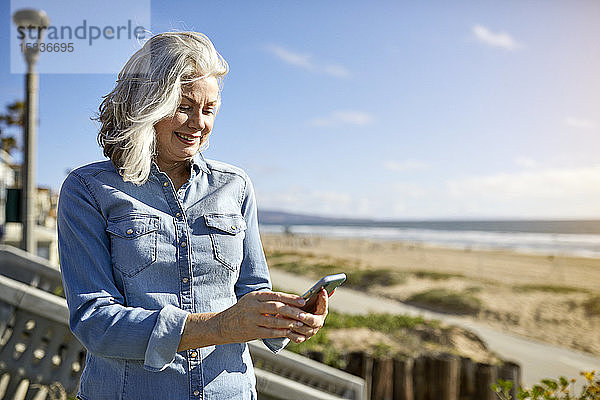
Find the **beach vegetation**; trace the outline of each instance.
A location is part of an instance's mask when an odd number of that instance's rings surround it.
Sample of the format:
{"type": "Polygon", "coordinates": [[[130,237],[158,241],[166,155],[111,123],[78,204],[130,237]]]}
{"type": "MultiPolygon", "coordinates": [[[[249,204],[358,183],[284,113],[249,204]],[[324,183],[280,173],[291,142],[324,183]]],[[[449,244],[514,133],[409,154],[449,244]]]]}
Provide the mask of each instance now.
{"type": "Polygon", "coordinates": [[[347,278],[347,285],[352,287],[364,289],[374,286],[393,286],[405,282],[406,278],[406,274],[396,271],[388,269],[367,269],[363,270],[355,270],[346,272],[347,278]]]}
{"type": "MultiPolygon", "coordinates": [[[[596,375],[595,371],[586,371],[581,373],[585,380],[585,382],[579,394],[575,394],[574,385],[576,379],[568,379],[562,376],[558,380],[550,379],[542,379],[539,384],[534,385],[529,389],[525,389],[521,387],[517,388],[517,395],[516,399],[521,400],[529,399],[532,400],[600,400],[600,379],[596,375]]],[[[498,382],[492,385],[492,389],[501,400],[513,400],[511,393],[514,383],[510,381],[499,379],[498,382]]]]}
{"type": "Polygon", "coordinates": [[[375,286],[391,286],[400,284],[405,282],[408,275],[407,273],[386,268],[370,269],[372,268],[361,269],[342,260],[330,260],[324,261],[298,253],[282,252],[276,251],[274,252],[269,252],[267,256],[270,267],[282,270],[296,274],[313,276],[315,278],[337,273],[344,272],[347,276],[347,280],[343,286],[365,289],[375,286]]]}
{"type": "Polygon", "coordinates": [[[411,271],[414,276],[419,279],[426,279],[438,281],[439,280],[447,280],[453,278],[465,278],[464,274],[454,273],[449,273],[433,271],[421,270],[411,271]]]}
{"type": "MultiPolygon", "coordinates": [[[[337,368],[345,368],[344,350],[336,346],[331,336],[334,331],[341,329],[365,328],[395,337],[404,337],[407,331],[423,327],[428,327],[432,329],[439,329],[440,322],[435,320],[429,321],[419,316],[399,315],[383,313],[375,313],[356,315],[329,311],[325,324],[321,330],[307,342],[298,344],[290,342],[286,349],[296,353],[306,355],[316,351],[322,354],[324,363],[337,368]]],[[[373,356],[390,354],[392,347],[387,343],[377,343],[369,351],[373,356]]]]}
{"type": "Polygon", "coordinates": [[[468,314],[472,315],[478,313],[482,307],[482,301],[472,293],[466,291],[460,292],[452,290],[440,288],[436,288],[421,292],[411,295],[407,300],[408,303],[412,303],[438,311],[459,314],[468,314]]]}
{"type": "Polygon", "coordinates": [[[355,328],[362,327],[371,329],[386,333],[394,333],[403,328],[414,328],[426,324],[434,326],[439,326],[439,321],[426,321],[423,317],[419,316],[400,315],[384,313],[375,313],[355,315],[341,313],[333,311],[330,311],[327,317],[327,321],[326,326],[331,329],[346,328],[355,328]]]}
{"type": "Polygon", "coordinates": [[[267,251],[269,250],[265,249],[265,254],[267,258],[271,260],[290,256],[299,256],[303,257],[307,256],[307,254],[298,252],[282,251],[276,250],[267,251]]]}
{"type": "Polygon", "coordinates": [[[591,297],[583,303],[584,308],[588,316],[600,316],[600,295],[596,295],[591,297]]]}
{"type": "Polygon", "coordinates": [[[518,285],[513,287],[513,290],[520,292],[527,292],[538,291],[551,293],[558,294],[563,294],[580,293],[586,289],[567,286],[556,285],[542,284],[528,284],[526,285],[518,285]]]}
{"type": "Polygon", "coordinates": [[[483,291],[483,288],[478,286],[471,286],[466,288],[465,287],[464,292],[467,293],[472,294],[479,293],[483,291]]]}

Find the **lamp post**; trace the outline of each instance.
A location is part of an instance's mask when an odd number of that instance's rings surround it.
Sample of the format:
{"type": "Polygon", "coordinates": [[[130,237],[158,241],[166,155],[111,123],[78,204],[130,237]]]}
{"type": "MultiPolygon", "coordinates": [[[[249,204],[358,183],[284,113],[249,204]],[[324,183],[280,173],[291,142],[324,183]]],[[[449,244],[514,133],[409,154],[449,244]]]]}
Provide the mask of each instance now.
{"type": "Polygon", "coordinates": [[[23,157],[22,174],[22,188],[21,203],[22,237],[21,248],[33,254],[37,254],[37,242],[34,231],[36,223],[35,216],[36,185],[35,180],[35,167],[37,124],[38,92],[38,75],[34,68],[39,55],[39,47],[43,31],[49,24],[49,19],[45,11],[32,9],[23,9],[13,13],[13,21],[21,30],[25,29],[29,35],[23,35],[23,41],[21,47],[27,64],[26,83],[26,98],[23,157]],[[26,41],[28,37],[36,41],[35,45],[26,41]]]}

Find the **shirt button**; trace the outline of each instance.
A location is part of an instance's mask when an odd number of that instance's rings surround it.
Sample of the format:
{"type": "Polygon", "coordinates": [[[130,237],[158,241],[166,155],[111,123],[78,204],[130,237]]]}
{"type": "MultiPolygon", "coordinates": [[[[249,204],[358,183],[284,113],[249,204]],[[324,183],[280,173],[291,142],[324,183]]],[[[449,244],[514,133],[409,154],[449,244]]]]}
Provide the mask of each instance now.
{"type": "Polygon", "coordinates": [[[199,354],[195,351],[194,351],[190,353],[190,356],[194,358],[196,358],[198,355],[199,354]]]}
{"type": "Polygon", "coordinates": [[[129,228],[131,229],[127,229],[126,233],[129,235],[131,235],[133,233],[133,229],[129,228]]]}
{"type": "Polygon", "coordinates": [[[183,283],[188,283],[189,279],[186,277],[185,276],[182,280],[183,283]]]}
{"type": "Polygon", "coordinates": [[[168,187],[169,185],[169,184],[166,180],[163,184],[164,187],[168,187]]]}
{"type": "Polygon", "coordinates": [[[181,213],[178,212],[174,215],[178,218],[180,218],[181,217],[181,213]]]}
{"type": "Polygon", "coordinates": [[[193,396],[199,396],[200,392],[199,390],[194,390],[193,394],[195,395],[193,396]]]}
{"type": "Polygon", "coordinates": [[[186,247],[186,245],[187,245],[185,241],[183,242],[181,242],[180,246],[182,247],[186,247]]]}

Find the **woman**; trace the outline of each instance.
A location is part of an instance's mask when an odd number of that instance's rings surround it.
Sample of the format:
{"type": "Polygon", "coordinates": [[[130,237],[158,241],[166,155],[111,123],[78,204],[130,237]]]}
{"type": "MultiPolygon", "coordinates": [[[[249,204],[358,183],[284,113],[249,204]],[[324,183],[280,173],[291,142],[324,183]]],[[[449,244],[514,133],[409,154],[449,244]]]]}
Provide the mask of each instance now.
{"type": "Polygon", "coordinates": [[[78,397],[82,399],[247,399],[256,397],[254,375],[246,341],[260,338],[275,353],[287,343],[282,337],[300,343],[317,333],[327,315],[327,296],[323,290],[314,313],[302,312],[303,299],[296,295],[273,292],[258,230],[254,192],[248,176],[239,168],[202,158],[201,151],[206,148],[221,101],[220,87],[229,67],[206,36],[191,32],[169,32],[152,37],[125,65],[112,92],[106,96],[100,107],[98,140],[109,160],[86,165],[71,172],[61,187],[58,215],[59,249],[63,281],[70,312],[70,327],[88,351],[78,397]]]}

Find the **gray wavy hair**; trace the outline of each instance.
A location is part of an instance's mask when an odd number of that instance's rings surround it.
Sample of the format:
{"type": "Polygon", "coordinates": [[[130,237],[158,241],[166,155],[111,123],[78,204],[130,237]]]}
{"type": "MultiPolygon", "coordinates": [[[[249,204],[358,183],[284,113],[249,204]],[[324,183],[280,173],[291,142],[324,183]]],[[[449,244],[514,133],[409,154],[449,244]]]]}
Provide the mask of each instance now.
{"type": "MultiPolygon", "coordinates": [[[[105,96],[99,108],[99,113],[96,119],[101,125],[97,139],[106,157],[110,158],[124,180],[140,185],[146,182],[150,173],[151,163],[156,152],[156,133],[153,126],[160,120],[173,115],[180,103],[182,85],[210,76],[217,78],[220,94],[224,76],[229,72],[228,64],[205,35],[195,32],[166,32],[152,37],[128,61],[119,74],[115,88],[105,96]]],[[[201,150],[205,149],[208,144],[207,140],[201,150]]]]}

